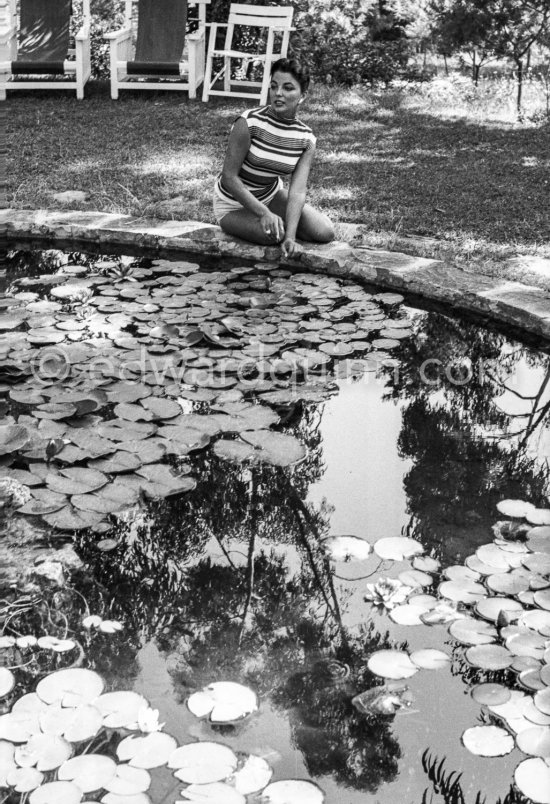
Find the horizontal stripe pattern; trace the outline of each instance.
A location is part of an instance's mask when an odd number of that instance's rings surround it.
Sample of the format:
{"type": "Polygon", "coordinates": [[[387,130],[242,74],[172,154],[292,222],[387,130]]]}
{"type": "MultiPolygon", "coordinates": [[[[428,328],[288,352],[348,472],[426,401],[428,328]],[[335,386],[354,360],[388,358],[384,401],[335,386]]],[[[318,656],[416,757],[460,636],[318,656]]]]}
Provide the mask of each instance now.
{"type": "MultiPolygon", "coordinates": [[[[250,147],[242,165],[239,176],[246,188],[260,201],[264,201],[271,196],[276,188],[279,177],[290,176],[294,171],[298,161],[304,152],[315,146],[315,138],[311,130],[307,125],[296,119],[287,121],[277,117],[269,106],[244,111],[241,117],[246,120],[250,135],[250,147]]],[[[219,177],[216,188],[220,196],[233,201],[232,196],[219,177]]]]}

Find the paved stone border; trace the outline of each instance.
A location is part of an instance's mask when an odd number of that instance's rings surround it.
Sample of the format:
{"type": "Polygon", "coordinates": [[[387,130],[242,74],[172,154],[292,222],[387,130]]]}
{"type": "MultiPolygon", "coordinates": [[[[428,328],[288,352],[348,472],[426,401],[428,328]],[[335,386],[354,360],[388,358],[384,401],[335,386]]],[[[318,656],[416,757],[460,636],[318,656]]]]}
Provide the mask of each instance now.
{"type": "MultiPolygon", "coordinates": [[[[511,265],[509,272],[503,265],[503,272],[508,278],[466,272],[442,261],[364,247],[345,242],[336,242],[326,245],[308,245],[297,260],[285,261],[310,271],[359,280],[384,288],[412,294],[464,311],[550,339],[550,290],[544,276],[528,264],[523,271],[511,265]]],[[[192,221],[170,221],[96,212],[0,209],[0,229],[6,232],[9,242],[47,241],[75,247],[90,244],[107,249],[112,246],[142,249],[154,254],[204,254],[220,256],[226,255],[256,261],[280,261],[280,248],[256,246],[225,235],[218,226],[192,221]]],[[[550,269],[550,264],[543,266],[543,274],[550,269]]]]}

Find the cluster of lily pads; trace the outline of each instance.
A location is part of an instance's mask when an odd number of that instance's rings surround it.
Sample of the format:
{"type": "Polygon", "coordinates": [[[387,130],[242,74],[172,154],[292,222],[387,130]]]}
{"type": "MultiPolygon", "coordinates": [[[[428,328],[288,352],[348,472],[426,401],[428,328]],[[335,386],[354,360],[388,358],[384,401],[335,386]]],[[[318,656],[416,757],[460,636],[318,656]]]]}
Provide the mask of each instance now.
{"type": "MultiPolygon", "coordinates": [[[[505,500],[498,504],[499,513],[513,518],[496,524],[494,542],[482,546],[461,565],[450,566],[441,571],[438,560],[423,554],[423,545],[407,537],[390,537],[379,540],[373,546],[356,536],[334,536],[324,541],[327,553],[335,561],[365,561],[373,552],[382,560],[403,561],[412,558],[412,567],[399,573],[398,578],[382,578],[368,586],[366,599],[387,609],[392,620],[404,626],[448,624],[449,635],[465,649],[465,659],[473,667],[489,673],[505,670],[514,671],[519,689],[510,689],[503,684],[486,682],[472,688],[472,698],[482,705],[486,724],[467,729],[461,737],[465,747],[478,756],[500,756],[510,753],[516,746],[530,757],[517,766],[514,779],[519,791],[538,804],[550,804],[550,509],[542,509],[522,501],[505,500]],[[437,593],[427,595],[423,590],[437,583],[437,593]]],[[[411,677],[421,669],[438,669],[450,666],[450,656],[439,650],[428,649],[411,652],[388,650],[374,652],[367,661],[370,671],[385,681],[384,685],[357,696],[354,703],[360,710],[392,715],[411,702],[407,689],[401,682],[411,677]]]]}
{"type": "MultiPolygon", "coordinates": [[[[0,787],[28,797],[29,804],[145,804],[152,804],[148,792],[152,782],[151,771],[167,766],[185,787],[180,792],[184,800],[214,804],[246,804],[246,795],[261,792],[265,804],[323,804],[324,794],[318,786],[306,780],[287,779],[271,782],[273,770],[262,756],[239,755],[222,743],[208,741],[192,742],[179,746],[172,736],[163,732],[157,714],[144,697],[133,691],[105,692],[102,677],[90,669],[70,668],[51,673],[38,683],[36,690],[17,698],[9,713],[0,716],[0,787]],[[116,746],[114,757],[99,752],[101,735],[111,735],[125,733],[116,746]]],[[[253,690],[232,682],[218,682],[190,696],[188,705],[197,716],[209,715],[212,722],[227,723],[243,719],[258,709],[258,699],[253,690]]]]}
{"type": "Polygon", "coordinates": [[[389,293],[370,294],[353,282],[281,270],[276,263],[234,267],[227,271],[203,270],[195,263],[158,260],[149,267],[122,261],[99,261],[91,272],[79,265],[65,265],[57,274],[16,279],[0,307],[0,394],[5,415],[0,430],[0,501],[25,515],[39,517],[49,526],[69,531],[91,528],[102,534],[112,527],[109,520],[146,498],[157,499],[190,491],[196,486],[184,457],[211,444],[218,458],[236,462],[261,462],[290,467],[305,458],[305,448],[294,436],[272,430],[280,417],[269,405],[286,405],[300,400],[318,402],[330,396],[335,361],[346,359],[339,372],[359,374],[376,369],[411,331],[411,321],[399,313],[387,313],[402,301],[401,295],[389,293]],[[207,412],[193,412],[194,403],[208,403],[207,412]]]}

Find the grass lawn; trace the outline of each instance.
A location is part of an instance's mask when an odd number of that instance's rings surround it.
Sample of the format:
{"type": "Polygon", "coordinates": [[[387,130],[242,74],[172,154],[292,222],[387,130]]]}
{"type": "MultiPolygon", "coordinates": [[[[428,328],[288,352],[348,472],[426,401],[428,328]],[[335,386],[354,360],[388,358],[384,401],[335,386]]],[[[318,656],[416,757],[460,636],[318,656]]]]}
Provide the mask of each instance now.
{"type": "MultiPolygon", "coordinates": [[[[310,200],[340,223],[364,223],[364,243],[464,261],[497,260],[508,254],[535,253],[550,257],[550,124],[541,111],[540,122],[515,123],[513,88],[507,80],[486,82],[475,92],[468,79],[452,78],[381,91],[319,87],[313,90],[301,115],[318,136],[318,148],[310,183],[310,200]]],[[[229,127],[241,109],[255,105],[245,99],[213,99],[207,104],[190,100],[182,93],[122,92],[120,101],[110,101],[106,84],[88,84],[86,100],[79,102],[67,92],[11,93],[8,97],[8,202],[15,208],[56,207],[51,193],[77,189],[89,192],[89,201],[79,208],[151,216],[212,221],[211,188],[222,161],[229,127]]],[[[543,110],[545,100],[536,84],[526,86],[526,110],[543,110]]]]}

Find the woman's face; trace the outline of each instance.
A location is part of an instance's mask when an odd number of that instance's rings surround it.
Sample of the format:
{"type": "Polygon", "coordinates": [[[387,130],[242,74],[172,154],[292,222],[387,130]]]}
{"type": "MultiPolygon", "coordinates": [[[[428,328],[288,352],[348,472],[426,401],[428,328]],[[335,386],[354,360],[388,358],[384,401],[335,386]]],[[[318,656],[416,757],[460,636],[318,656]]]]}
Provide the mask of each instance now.
{"type": "Polygon", "coordinates": [[[269,95],[271,107],[277,116],[287,118],[294,118],[299,104],[303,100],[304,96],[299,83],[290,73],[286,72],[277,71],[271,76],[270,91],[269,95]]]}

